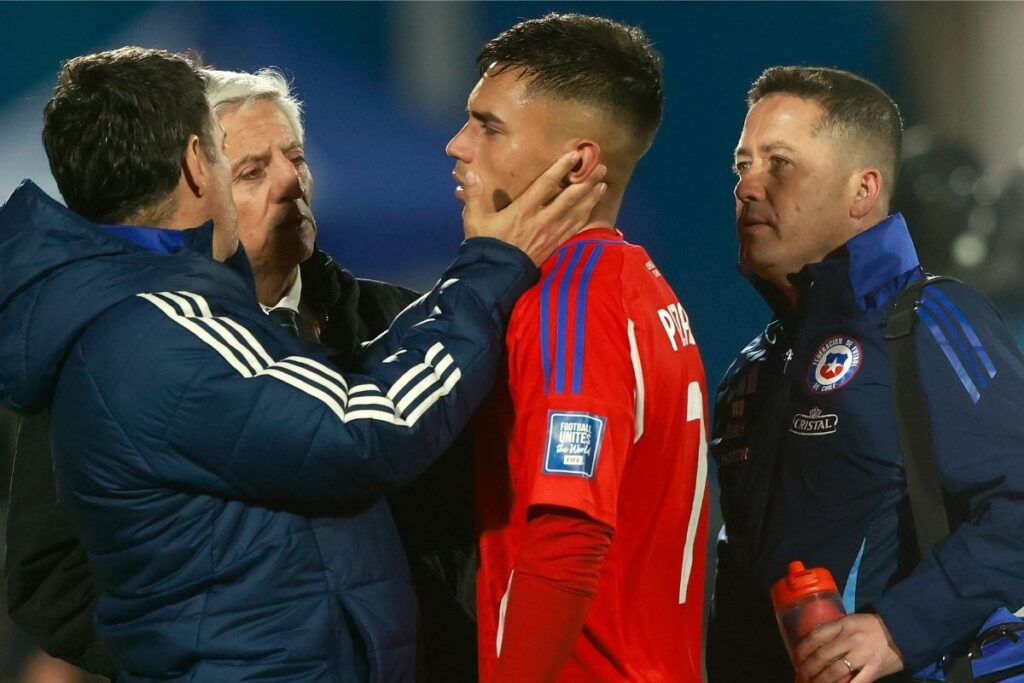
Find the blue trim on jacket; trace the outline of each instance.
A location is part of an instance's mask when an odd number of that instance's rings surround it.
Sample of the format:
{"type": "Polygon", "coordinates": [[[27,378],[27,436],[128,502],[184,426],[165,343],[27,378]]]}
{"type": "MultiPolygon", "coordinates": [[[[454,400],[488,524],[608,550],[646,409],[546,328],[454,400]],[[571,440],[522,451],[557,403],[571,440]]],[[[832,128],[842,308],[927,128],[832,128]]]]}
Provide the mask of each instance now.
{"type": "Polygon", "coordinates": [[[849,280],[857,305],[863,310],[867,311],[879,308],[904,289],[907,283],[904,276],[909,273],[920,273],[920,263],[905,221],[901,214],[896,213],[848,241],[846,247],[849,257],[849,280]]]}

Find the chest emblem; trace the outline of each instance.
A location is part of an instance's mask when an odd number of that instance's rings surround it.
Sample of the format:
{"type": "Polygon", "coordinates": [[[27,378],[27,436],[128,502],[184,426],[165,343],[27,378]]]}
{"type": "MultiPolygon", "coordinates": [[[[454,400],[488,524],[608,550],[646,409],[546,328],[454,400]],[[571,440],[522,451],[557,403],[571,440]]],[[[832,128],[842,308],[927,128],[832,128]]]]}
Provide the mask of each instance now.
{"type": "Polygon", "coordinates": [[[824,414],[822,410],[815,407],[806,414],[798,414],[793,417],[789,432],[803,436],[815,436],[832,434],[836,432],[838,421],[838,416],[834,414],[824,414]]]}
{"type": "Polygon", "coordinates": [[[825,394],[840,389],[853,379],[861,365],[861,346],[854,338],[838,335],[828,339],[821,344],[812,358],[808,373],[808,385],[814,393],[825,394]]]}

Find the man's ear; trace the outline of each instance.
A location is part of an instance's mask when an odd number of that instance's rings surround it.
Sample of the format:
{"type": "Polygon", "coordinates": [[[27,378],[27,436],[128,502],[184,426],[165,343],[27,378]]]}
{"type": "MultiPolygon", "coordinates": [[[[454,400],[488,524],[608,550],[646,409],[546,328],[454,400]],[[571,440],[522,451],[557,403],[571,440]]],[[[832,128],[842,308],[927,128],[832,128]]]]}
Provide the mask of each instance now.
{"type": "Polygon", "coordinates": [[[866,168],[857,171],[851,179],[853,194],[853,198],[850,208],[850,217],[859,220],[866,217],[877,207],[883,191],[884,181],[881,171],[876,168],[866,168]]]}
{"type": "Polygon", "coordinates": [[[566,177],[569,183],[579,183],[586,179],[602,161],[603,153],[598,143],[589,139],[581,139],[576,144],[576,150],[580,155],[580,159],[570,172],[566,177]]]}
{"type": "Polygon", "coordinates": [[[198,135],[192,134],[188,138],[181,166],[182,181],[197,198],[205,195],[208,182],[207,174],[209,161],[203,153],[198,135]]]}

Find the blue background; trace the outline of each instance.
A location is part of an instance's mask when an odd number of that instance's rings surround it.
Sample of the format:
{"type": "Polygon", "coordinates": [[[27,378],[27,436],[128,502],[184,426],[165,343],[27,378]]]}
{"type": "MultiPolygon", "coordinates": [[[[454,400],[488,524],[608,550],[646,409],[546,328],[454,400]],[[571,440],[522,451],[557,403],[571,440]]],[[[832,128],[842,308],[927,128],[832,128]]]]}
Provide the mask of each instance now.
{"type": "MultiPolygon", "coordinates": [[[[0,74],[0,145],[14,138],[21,151],[0,164],[0,192],[6,193],[26,174],[49,183],[39,141],[40,113],[61,60],[83,52],[133,43],[177,49],[194,48],[214,67],[247,70],[275,64],[292,76],[297,94],[305,101],[309,159],[317,181],[313,205],[321,229],[320,244],[356,273],[420,288],[428,286],[454,252],[461,237],[458,205],[452,195],[451,164],[443,147],[462,123],[466,96],[476,79],[474,54],[486,39],[522,18],[557,9],[595,13],[643,26],[664,57],[667,100],[664,123],[652,150],[638,168],[619,219],[627,238],[647,247],[689,313],[713,385],[733,355],[763,324],[768,310],[735,270],[731,156],[745,112],[744,96],[749,83],[767,66],[784,63],[833,65],[857,71],[899,94],[898,74],[893,73],[885,18],[878,5],[851,3],[517,3],[433,4],[418,11],[453,15],[452,35],[443,37],[464,46],[465,62],[443,77],[464,85],[448,106],[428,110],[418,102],[401,75],[395,28],[411,8],[402,4],[257,3],[178,4],[172,3],[0,4],[0,40],[5,45],[6,67],[0,74]],[[36,165],[20,163],[35,147],[36,165]]],[[[428,52],[421,58],[428,69],[432,58],[428,52]]]]}

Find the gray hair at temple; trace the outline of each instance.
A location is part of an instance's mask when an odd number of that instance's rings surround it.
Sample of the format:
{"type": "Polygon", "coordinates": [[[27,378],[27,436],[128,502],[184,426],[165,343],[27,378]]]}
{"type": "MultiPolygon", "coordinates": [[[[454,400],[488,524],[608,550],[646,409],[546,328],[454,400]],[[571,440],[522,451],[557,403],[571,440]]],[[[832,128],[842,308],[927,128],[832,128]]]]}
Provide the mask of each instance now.
{"type": "Polygon", "coordinates": [[[264,68],[252,73],[206,69],[201,70],[206,81],[206,94],[214,113],[219,114],[224,108],[236,106],[242,110],[258,100],[268,100],[276,104],[290,125],[300,146],[304,141],[304,131],[302,121],[302,102],[292,94],[289,82],[279,70],[272,68],[264,68]]]}

